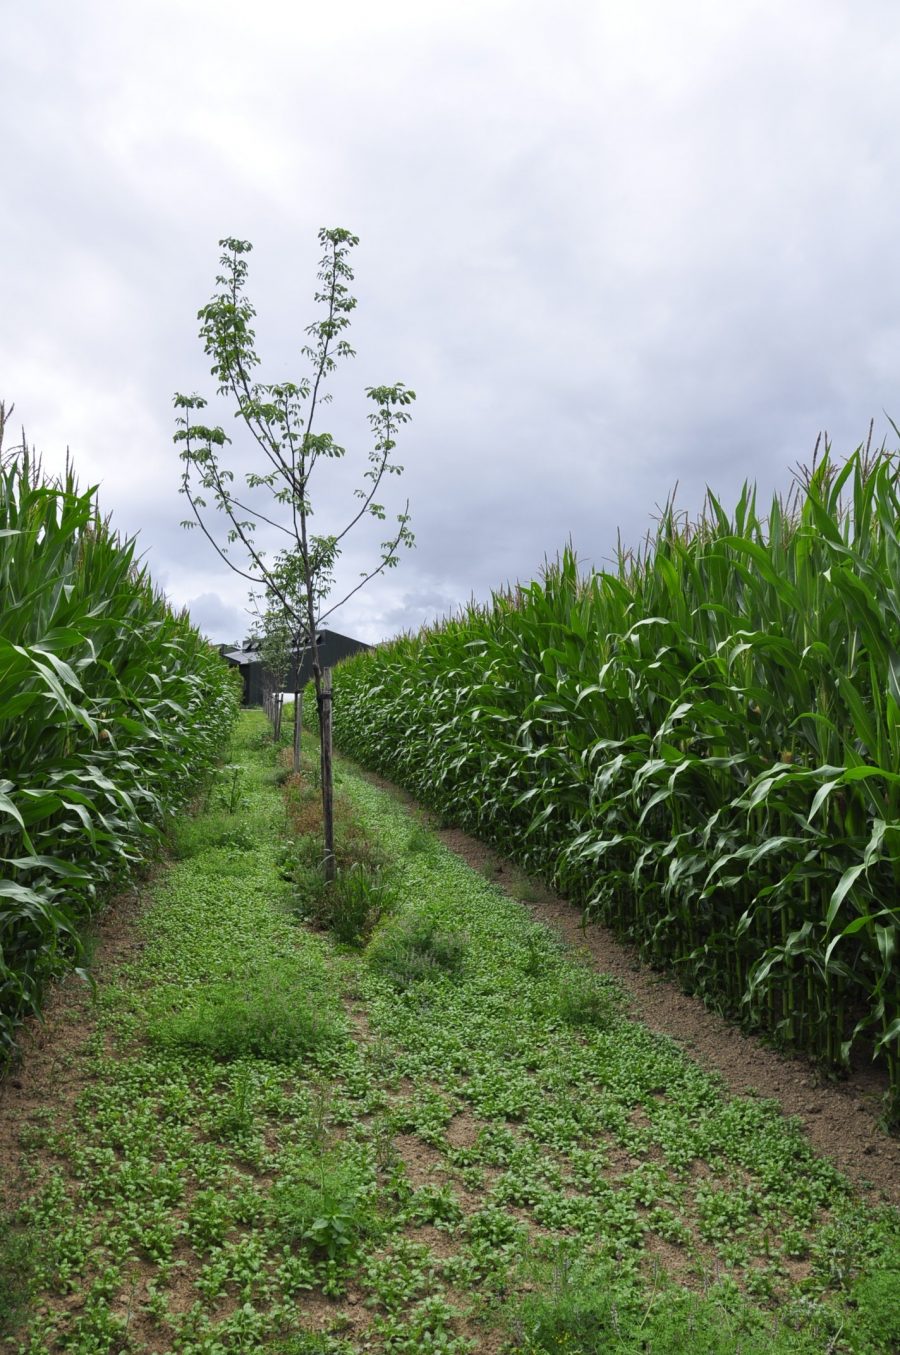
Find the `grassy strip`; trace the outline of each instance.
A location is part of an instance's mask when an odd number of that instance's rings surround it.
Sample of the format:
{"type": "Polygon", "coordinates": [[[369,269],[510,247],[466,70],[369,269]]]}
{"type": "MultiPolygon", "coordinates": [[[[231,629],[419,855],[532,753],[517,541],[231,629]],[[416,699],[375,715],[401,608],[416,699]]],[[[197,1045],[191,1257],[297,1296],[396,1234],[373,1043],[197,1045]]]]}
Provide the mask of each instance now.
{"type": "MultiPolygon", "coordinates": [[[[319,904],[296,848],[286,851],[278,775],[257,716],[244,721],[236,757],[246,769],[222,802],[179,830],[177,860],[145,920],[146,950],[98,993],[95,1029],[78,1057],[86,1082],[72,1113],[47,1107],[22,1127],[28,1198],[6,1236],[7,1290],[27,1291],[29,1312],[9,1349],[24,1352],[280,1352],[285,1355],[357,1355],[364,1351],[672,1352],[877,1351],[891,1350],[890,1269],[897,1266],[897,1216],[859,1199],[767,1102],[729,1098],[671,1044],[622,1019],[613,987],[584,968],[525,913],[443,849],[392,800],[343,769],[340,791],[371,843],[365,879],[380,868],[382,920],[364,950],[364,927],[352,948],[298,925],[290,910],[319,904]]],[[[312,798],[296,790],[293,821],[312,798]]]]}
{"type": "Polygon", "coordinates": [[[303,1342],[297,1308],[309,1292],[341,1292],[343,1258],[376,1226],[374,1170],[366,1144],[345,1138],[344,1127],[365,1111],[371,1090],[349,1039],[326,941],[297,928],[287,909],[287,889],[275,871],[284,818],[269,753],[260,746],[261,721],[249,717],[235,752],[245,769],[237,797],[230,785],[227,799],[236,812],[215,804],[178,833],[175,862],[143,923],[147,944],[140,958],[98,991],[94,1030],[80,1056],[85,1087],[71,1115],[42,1111],[22,1130],[28,1193],[7,1249],[9,1288],[27,1282],[29,1315],[19,1335],[22,1352],[160,1350],[193,1353],[272,1348],[282,1333],[293,1333],[284,1350],[325,1350],[303,1342]]]}
{"type": "Polygon", "coordinates": [[[392,1128],[432,1149],[434,1218],[455,1242],[459,1282],[483,1304],[503,1298],[515,1351],[798,1351],[891,1349],[899,1336],[892,1298],[900,1276],[900,1220],[895,1212],[862,1202],[836,1170],[814,1156],[798,1126],[784,1120],[775,1102],[728,1096],[719,1081],[698,1069],[673,1043],[622,1017],[615,989],[531,921],[524,909],[447,852],[387,796],[345,772],[345,785],[364,823],[394,864],[402,908],[380,928],[354,973],[387,1078],[407,1089],[389,1111],[392,1128]]]}

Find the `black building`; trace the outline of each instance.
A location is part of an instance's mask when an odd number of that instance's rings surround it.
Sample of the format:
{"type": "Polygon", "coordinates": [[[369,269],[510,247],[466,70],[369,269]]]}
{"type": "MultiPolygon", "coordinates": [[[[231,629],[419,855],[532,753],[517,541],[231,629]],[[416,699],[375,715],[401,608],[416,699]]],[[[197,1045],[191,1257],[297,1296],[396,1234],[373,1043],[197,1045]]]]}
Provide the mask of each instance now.
{"type": "MultiPolygon", "coordinates": [[[[245,641],[242,648],[225,649],[223,656],[227,662],[240,669],[244,685],[243,704],[249,706],[262,706],[266,692],[271,686],[260,652],[260,642],[256,640],[245,641]]],[[[364,643],[325,628],[317,634],[317,648],[320,667],[334,667],[339,661],[372,647],[364,643]]],[[[301,690],[313,679],[311,650],[305,649],[300,656],[298,675],[296,659],[284,687],[285,691],[301,690]],[[295,681],[299,676],[299,682],[295,687],[295,681]]]]}

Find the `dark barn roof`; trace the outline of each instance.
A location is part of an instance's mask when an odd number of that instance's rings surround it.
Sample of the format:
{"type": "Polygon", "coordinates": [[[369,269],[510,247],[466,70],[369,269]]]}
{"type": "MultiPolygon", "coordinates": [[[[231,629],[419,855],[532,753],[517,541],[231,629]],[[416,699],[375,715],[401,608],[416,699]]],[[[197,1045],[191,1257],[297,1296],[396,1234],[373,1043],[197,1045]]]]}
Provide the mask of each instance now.
{"type": "MultiPolygon", "coordinates": [[[[244,682],[244,705],[261,705],[264,697],[265,679],[265,670],[259,650],[260,641],[247,641],[242,648],[228,649],[223,656],[229,663],[240,668],[244,682]]],[[[317,633],[317,644],[319,663],[322,668],[332,667],[341,660],[359,652],[371,648],[368,644],[326,629],[317,633]]],[[[313,679],[311,651],[306,648],[302,653],[299,672],[295,661],[285,685],[285,691],[301,690],[313,679]]]]}

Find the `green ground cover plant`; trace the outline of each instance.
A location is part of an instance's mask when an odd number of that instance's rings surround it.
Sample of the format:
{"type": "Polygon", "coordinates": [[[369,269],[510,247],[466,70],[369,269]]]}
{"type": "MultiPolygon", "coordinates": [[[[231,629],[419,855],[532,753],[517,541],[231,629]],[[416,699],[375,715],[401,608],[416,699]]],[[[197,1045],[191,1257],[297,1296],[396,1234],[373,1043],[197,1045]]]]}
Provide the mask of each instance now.
{"type": "Polygon", "coordinates": [[[887,1117],[896,1121],[900,1104],[900,909],[900,470],[896,454],[855,452],[843,466],[826,457],[785,502],[776,497],[765,514],[748,486],[731,514],[711,494],[702,520],[692,525],[667,507],[645,552],[622,556],[611,571],[584,573],[570,549],[534,583],[495,594],[491,603],[340,664],[334,673],[334,739],[347,754],[406,788],[434,812],[491,842],[639,948],[644,960],[670,968],[714,1008],[809,1052],[835,1070],[847,1067],[853,1045],[887,1064],[892,1091],[887,1117]]]}
{"type": "Polygon", "coordinates": [[[47,981],[80,960],[83,926],[158,846],[160,830],[210,775],[236,716],[238,697],[226,666],[184,615],[175,615],[136,559],[135,541],[122,541],[99,511],[94,490],[80,491],[71,470],[61,479],[49,479],[24,450],[0,458],[0,996],[0,1069],[15,1051],[15,1030],[23,1019],[38,1012],[47,981]]]}
{"type": "Polygon", "coordinates": [[[457,978],[462,974],[467,947],[466,937],[458,932],[441,928],[435,919],[414,914],[405,917],[396,925],[382,930],[369,947],[367,957],[369,967],[398,990],[403,990],[425,979],[446,977],[457,978]]]}
{"type": "MultiPolygon", "coordinates": [[[[157,886],[142,926],[145,947],[98,986],[88,1043],[70,1054],[78,1095],[29,1117],[21,1131],[23,1199],[3,1229],[8,1281],[27,1301],[8,1334],[9,1349],[24,1355],[117,1353],[362,1355],[366,1352],[638,1352],[691,1349],[693,1355],[717,1355],[728,1333],[736,1350],[886,1355],[893,1349],[889,1294],[900,1245],[899,1217],[814,1156],[798,1128],[758,1097],[730,1098],[673,1043],[626,1019],[615,985],[597,977],[513,900],[421,832],[404,808],[342,765],[337,778],[360,840],[368,840],[390,867],[396,901],[363,951],[297,921],[292,884],[280,870],[288,813],[273,775],[276,753],[260,742],[261,716],[243,719],[233,760],[245,766],[243,823],[256,845],[239,851],[218,842],[221,809],[177,830],[184,850],[157,886]],[[211,994],[251,992],[268,971],[330,1026],[331,1038],[287,1051],[159,1038],[159,1023],[200,1011],[211,994]],[[461,960],[400,984],[374,958],[403,935],[463,938],[461,960]],[[239,859],[241,873],[222,875],[216,866],[239,859]],[[581,991],[574,1023],[566,995],[581,991]]],[[[257,1029],[252,1011],[224,1029],[257,1029]]]]}
{"type": "Polygon", "coordinates": [[[168,1011],[150,1020],[148,1036],[163,1049],[195,1050],[225,1061],[254,1056],[277,1062],[289,1062],[335,1042],[338,1032],[333,1017],[321,1010],[321,984],[306,978],[301,989],[296,963],[260,960],[255,966],[246,965],[240,975],[232,975],[215,982],[195,986],[174,1011],[168,1011]]]}
{"type": "Polygon", "coordinates": [[[664,1290],[650,1296],[636,1286],[631,1292],[616,1281],[609,1268],[556,1265],[547,1288],[521,1299],[510,1319],[523,1355],[617,1355],[639,1351],[649,1355],[770,1355],[804,1351],[811,1355],[822,1350],[821,1335],[811,1334],[806,1339],[791,1330],[774,1331],[757,1310],[727,1291],[701,1296],[686,1290],[677,1295],[664,1290]]]}

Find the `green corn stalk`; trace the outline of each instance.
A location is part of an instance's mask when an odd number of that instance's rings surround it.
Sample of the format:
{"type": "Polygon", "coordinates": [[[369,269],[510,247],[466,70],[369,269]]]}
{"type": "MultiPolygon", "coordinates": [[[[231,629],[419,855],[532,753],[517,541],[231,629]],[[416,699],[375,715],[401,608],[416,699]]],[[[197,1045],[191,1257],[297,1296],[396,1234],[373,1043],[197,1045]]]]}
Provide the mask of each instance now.
{"type": "Polygon", "coordinates": [[[15,1030],[23,1018],[38,1011],[46,981],[80,958],[80,930],[108,894],[126,880],[135,863],[154,848],[165,825],[216,761],[234,718],[237,700],[229,672],[184,615],[175,615],[135,559],[134,541],[121,541],[98,510],[94,490],[80,491],[70,470],[60,481],[46,478],[24,450],[0,463],[0,1062],[14,1048],[15,1030]]]}
{"type": "Polygon", "coordinates": [[[840,467],[827,455],[786,500],[776,498],[764,515],[747,485],[732,515],[710,494],[702,519],[691,525],[669,505],[643,551],[620,556],[616,570],[583,576],[570,549],[528,586],[497,592],[491,602],[342,664],[335,672],[335,738],[352,756],[398,781],[440,813],[495,843],[636,944],[647,959],[670,966],[707,1001],[841,1066],[863,1036],[877,1047],[898,1098],[900,875],[900,482],[896,455],[857,451],[840,467]]]}

